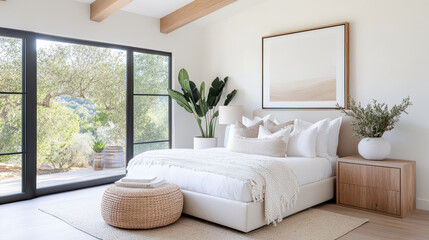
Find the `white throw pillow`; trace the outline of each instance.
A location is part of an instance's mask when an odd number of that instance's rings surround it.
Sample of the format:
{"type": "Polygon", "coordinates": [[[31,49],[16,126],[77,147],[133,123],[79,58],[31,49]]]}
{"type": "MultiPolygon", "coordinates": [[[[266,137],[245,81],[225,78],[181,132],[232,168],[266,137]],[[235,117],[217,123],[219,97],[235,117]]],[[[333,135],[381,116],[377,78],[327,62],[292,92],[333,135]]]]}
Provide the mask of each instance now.
{"type": "Polygon", "coordinates": [[[294,128],[290,136],[287,148],[287,155],[290,156],[307,157],[312,158],[316,157],[316,151],[317,129],[317,125],[313,125],[306,129],[302,130],[294,128]]]}
{"type": "MultiPolygon", "coordinates": [[[[291,131],[292,127],[293,126],[289,126],[273,133],[265,127],[261,125],[259,127],[258,139],[269,139],[282,137],[280,138],[285,142],[286,146],[286,150],[287,150],[287,147],[291,131]]],[[[284,157],[287,157],[286,151],[285,153],[284,157]]]]}
{"type": "Polygon", "coordinates": [[[231,141],[230,147],[228,149],[234,152],[238,152],[242,153],[262,155],[276,157],[286,157],[286,151],[287,147],[285,142],[283,141],[281,136],[273,138],[260,139],[254,138],[247,138],[239,136],[235,136],[231,141]]]}
{"type": "Polygon", "coordinates": [[[339,134],[342,122],[342,117],[339,117],[329,122],[328,131],[328,152],[329,156],[334,157],[338,156],[337,155],[337,151],[339,139],[339,134]]]}
{"type": "Polygon", "coordinates": [[[299,130],[304,130],[310,127],[315,125],[317,128],[316,152],[316,156],[325,158],[329,157],[328,150],[328,144],[329,140],[328,131],[329,123],[330,123],[329,119],[324,119],[313,124],[314,123],[307,122],[303,120],[297,119],[296,118],[294,125],[294,127],[298,129],[299,130]]]}
{"type": "Polygon", "coordinates": [[[263,120],[264,123],[271,118],[271,114],[269,114],[261,118],[259,117],[255,117],[253,120],[248,118],[244,116],[242,116],[242,121],[243,125],[245,125],[247,127],[251,126],[257,123],[262,120],[263,120]]]}
{"type": "Polygon", "coordinates": [[[282,136],[284,141],[287,143],[288,143],[292,127],[293,126],[289,126],[279,130],[273,133],[268,129],[265,127],[261,125],[259,126],[258,139],[274,138],[277,137],[282,136]]]}

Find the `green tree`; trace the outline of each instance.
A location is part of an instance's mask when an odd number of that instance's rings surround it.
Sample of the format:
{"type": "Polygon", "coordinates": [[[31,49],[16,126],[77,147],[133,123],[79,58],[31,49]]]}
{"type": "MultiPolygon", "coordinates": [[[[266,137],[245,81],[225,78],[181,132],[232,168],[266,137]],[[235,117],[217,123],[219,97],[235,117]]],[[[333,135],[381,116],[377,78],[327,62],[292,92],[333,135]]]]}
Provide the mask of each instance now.
{"type": "MultiPolygon", "coordinates": [[[[105,140],[109,143],[114,144],[125,145],[125,122],[126,115],[125,111],[126,91],[126,53],[123,51],[80,45],[41,41],[37,41],[41,45],[38,49],[38,105],[49,109],[61,97],[68,96],[74,98],[85,99],[93,103],[97,111],[94,115],[90,115],[80,106],[73,107],[73,113],[79,116],[80,124],[80,133],[91,133],[95,139],[97,136],[97,129],[103,126],[113,126],[105,140]]],[[[68,139],[61,142],[61,146],[68,151],[77,148],[70,145],[73,139],[68,139]]],[[[57,163],[60,158],[72,159],[75,154],[69,153],[69,154],[55,158],[57,163]]],[[[39,162],[44,156],[48,160],[59,155],[50,154],[39,156],[39,162]]],[[[46,127],[39,125],[39,129],[46,127]]],[[[86,162],[90,162],[89,155],[88,158],[86,162]]],[[[41,111],[37,114],[43,114],[41,111]]],[[[90,145],[90,142],[85,143],[90,145]]]]}
{"type": "Polygon", "coordinates": [[[22,92],[22,85],[21,81],[22,75],[22,40],[13,38],[5,37],[0,37],[0,91],[7,92],[22,92]]]}
{"type": "MultiPolygon", "coordinates": [[[[21,110],[22,100],[22,96],[18,94],[12,95],[0,94],[0,153],[21,152],[22,138],[21,130],[22,124],[22,114],[21,110]]],[[[21,81],[22,75],[22,62],[21,58],[22,54],[22,40],[13,38],[0,37],[0,91],[5,92],[22,92],[22,85],[21,81]]],[[[19,164],[17,159],[21,159],[13,155],[8,155],[0,158],[0,161],[5,162],[9,162],[19,164]]]]}
{"type": "Polygon", "coordinates": [[[37,155],[38,163],[48,163],[56,169],[69,169],[72,165],[73,153],[69,151],[71,144],[79,130],[79,117],[69,109],[57,103],[52,103],[50,108],[42,106],[38,106],[38,123],[44,123],[39,125],[37,136],[37,155]]]}
{"type": "MultiPolygon", "coordinates": [[[[134,138],[135,142],[140,142],[162,140],[168,140],[168,97],[146,96],[136,96],[134,99],[134,138]]],[[[150,54],[136,53],[134,56],[134,79],[135,93],[146,94],[166,94],[167,92],[169,76],[169,58],[165,56],[155,55],[150,54]]],[[[153,144],[153,149],[158,148],[158,144],[153,144]]],[[[146,147],[143,149],[148,150],[152,149],[151,147],[146,147]]]]}

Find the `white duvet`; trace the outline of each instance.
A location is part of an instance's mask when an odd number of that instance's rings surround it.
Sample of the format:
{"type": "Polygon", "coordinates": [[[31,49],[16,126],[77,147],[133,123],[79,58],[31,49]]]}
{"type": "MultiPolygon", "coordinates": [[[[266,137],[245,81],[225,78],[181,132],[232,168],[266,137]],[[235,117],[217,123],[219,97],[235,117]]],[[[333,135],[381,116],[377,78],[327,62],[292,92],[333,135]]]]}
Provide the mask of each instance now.
{"type": "MultiPolygon", "coordinates": [[[[182,189],[205,194],[212,196],[243,202],[252,202],[253,200],[250,188],[246,182],[214,173],[197,171],[187,169],[178,167],[162,165],[155,165],[149,166],[136,164],[128,167],[128,176],[132,177],[147,176],[158,176],[162,177],[167,181],[179,185],[182,189]]],[[[265,156],[259,156],[263,159],[275,159],[283,162],[294,172],[298,179],[300,186],[326,179],[333,176],[333,166],[336,159],[316,158],[293,157],[281,158],[277,158],[265,156]]],[[[209,150],[227,153],[230,151],[225,148],[217,148],[209,150]]],[[[241,154],[245,156],[246,154],[241,154]]]]}
{"type": "Polygon", "coordinates": [[[265,211],[265,219],[267,224],[279,222],[282,220],[282,213],[292,207],[296,200],[299,190],[299,183],[297,178],[293,171],[284,163],[275,159],[264,159],[259,155],[242,154],[233,152],[219,151],[215,149],[198,150],[186,149],[171,149],[167,150],[148,151],[137,156],[130,161],[128,169],[131,171],[135,166],[163,166],[178,167],[190,170],[202,172],[206,172],[220,175],[245,182],[249,186],[253,201],[258,202],[263,201],[265,211]]]}

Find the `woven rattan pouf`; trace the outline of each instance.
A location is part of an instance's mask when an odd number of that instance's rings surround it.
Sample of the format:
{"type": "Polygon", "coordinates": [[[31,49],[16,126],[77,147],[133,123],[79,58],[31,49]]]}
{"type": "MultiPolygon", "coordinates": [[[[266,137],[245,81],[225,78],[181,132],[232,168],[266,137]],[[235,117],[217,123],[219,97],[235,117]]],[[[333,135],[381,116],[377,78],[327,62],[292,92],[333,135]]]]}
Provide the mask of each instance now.
{"type": "Polygon", "coordinates": [[[183,207],[183,194],[178,186],[170,183],[166,183],[156,188],[136,188],[120,187],[113,185],[106,189],[102,198],[101,211],[103,219],[110,225],[117,227],[129,229],[146,229],[164,226],[173,223],[178,220],[181,215],[183,207]]]}

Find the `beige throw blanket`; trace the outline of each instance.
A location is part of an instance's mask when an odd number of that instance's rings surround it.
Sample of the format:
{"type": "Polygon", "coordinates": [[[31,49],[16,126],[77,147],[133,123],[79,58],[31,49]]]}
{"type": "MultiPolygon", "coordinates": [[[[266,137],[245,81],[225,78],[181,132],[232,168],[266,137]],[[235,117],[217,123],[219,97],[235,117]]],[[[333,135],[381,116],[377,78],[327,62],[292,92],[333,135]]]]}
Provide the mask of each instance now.
{"type": "Polygon", "coordinates": [[[299,189],[299,183],[297,178],[293,171],[284,163],[265,156],[245,154],[226,151],[219,151],[219,149],[191,150],[193,149],[170,149],[166,150],[149,151],[141,154],[133,158],[128,165],[128,171],[137,165],[165,165],[179,167],[199,171],[203,171],[217,174],[247,182],[251,189],[253,199],[257,202],[264,200],[265,214],[265,219],[268,224],[282,221],[282,213],[289,209],[295,203],[299,189]]]}

